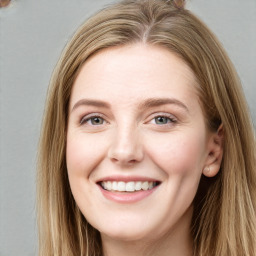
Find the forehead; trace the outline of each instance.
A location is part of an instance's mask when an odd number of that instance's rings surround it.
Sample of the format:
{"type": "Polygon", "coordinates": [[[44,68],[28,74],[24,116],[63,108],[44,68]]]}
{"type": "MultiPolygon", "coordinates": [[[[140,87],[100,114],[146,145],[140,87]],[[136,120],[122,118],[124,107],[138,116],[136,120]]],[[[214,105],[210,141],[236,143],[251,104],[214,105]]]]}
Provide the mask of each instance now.
{"type": "Polygon", "coordinates": [[[71,98],[71,103],[76,100],[82,97],[97,97],[101,99],[118,97],[131,102],[136,99],[151,97],[161,97],[165,96],[174,97],[182,99],[196,97],[195,85],[196,81],[195,75],[184,61],[168,50],[162,47],[143,44],[136,44],[123,46],[108,48],[99,52],[88,59],[82,68],[73,86],[71,98]]]}

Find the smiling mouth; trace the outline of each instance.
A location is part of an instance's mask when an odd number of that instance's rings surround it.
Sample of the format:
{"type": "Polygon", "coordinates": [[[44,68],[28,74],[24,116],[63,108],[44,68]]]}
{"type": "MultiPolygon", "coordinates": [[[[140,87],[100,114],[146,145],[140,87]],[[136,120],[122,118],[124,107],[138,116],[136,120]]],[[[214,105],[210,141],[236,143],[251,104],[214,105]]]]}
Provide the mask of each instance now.
{"type": "Polygon", "coordinates": [[[121,181],[103,181],[98,183],[104,190],[116,192],[130,192],[145,191],[150,190],[154,188],[160,184],[160,182],[156,181],[131,181],[127,182],[121,181]]]}

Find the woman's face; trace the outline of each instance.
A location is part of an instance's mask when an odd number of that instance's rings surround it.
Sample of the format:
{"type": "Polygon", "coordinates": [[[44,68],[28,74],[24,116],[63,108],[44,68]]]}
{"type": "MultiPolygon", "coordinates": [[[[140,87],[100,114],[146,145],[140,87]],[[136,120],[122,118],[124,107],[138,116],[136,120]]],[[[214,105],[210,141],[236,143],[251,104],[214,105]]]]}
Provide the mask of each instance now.
{"type": "Polygon", "coordinates": [[[207,130],[197,94],[195,89],[196,79],[189,67],[180,59],[164,48],[142,44],[110,48],[102,51],[89,59],[82,68],[73,86],[70,102],[68,125],[66,156],[69,179],[72,192],[78,206],[90,224],[100,231],[102,235],[113,238],[126,240],[136,240],[146,238],[157,238],[176,229],[189,229],[189,224],[191,220],[192,202],[197,190],[202,171],[206,166],[210,153],[211,134],[207,130]]]}

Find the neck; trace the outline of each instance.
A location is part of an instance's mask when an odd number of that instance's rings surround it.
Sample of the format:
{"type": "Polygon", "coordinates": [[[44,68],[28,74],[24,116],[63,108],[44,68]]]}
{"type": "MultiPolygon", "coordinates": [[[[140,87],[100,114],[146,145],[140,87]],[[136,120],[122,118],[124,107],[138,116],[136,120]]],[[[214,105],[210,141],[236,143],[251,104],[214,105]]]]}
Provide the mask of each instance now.
{"type": "Polygon", "coordinates": [[[192,212],[190,209],[183,217],[169,232],[165,234],[160,237],[147,239],[143,239],[134,241],[126,241],[111,238],[101,233],[104,256],[132,256],[136,255],[141,256],[192,256],[193,249],[193,245],[192,238],[190,232],[190,227],[192,212]],[[188,219],[188,215],[190,216],[188,219]]]}

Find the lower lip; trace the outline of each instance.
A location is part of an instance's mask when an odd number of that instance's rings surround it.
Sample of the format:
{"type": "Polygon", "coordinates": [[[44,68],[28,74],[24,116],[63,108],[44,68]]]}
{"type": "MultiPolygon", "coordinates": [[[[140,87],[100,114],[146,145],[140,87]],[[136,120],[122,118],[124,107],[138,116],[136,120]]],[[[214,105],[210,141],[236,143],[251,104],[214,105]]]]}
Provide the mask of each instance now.
{"type": "Polygon", "coordinates": [[[134,203],[142,200],[149,196],[156,190],[158,186],[153,188],[154,189],[146,190],[144,192],[144,190],[133,192],[119,192],[109,191],[104,189],[99,185],[98,185],[104,197],[110,200],[120,203],[134,203]]]}

